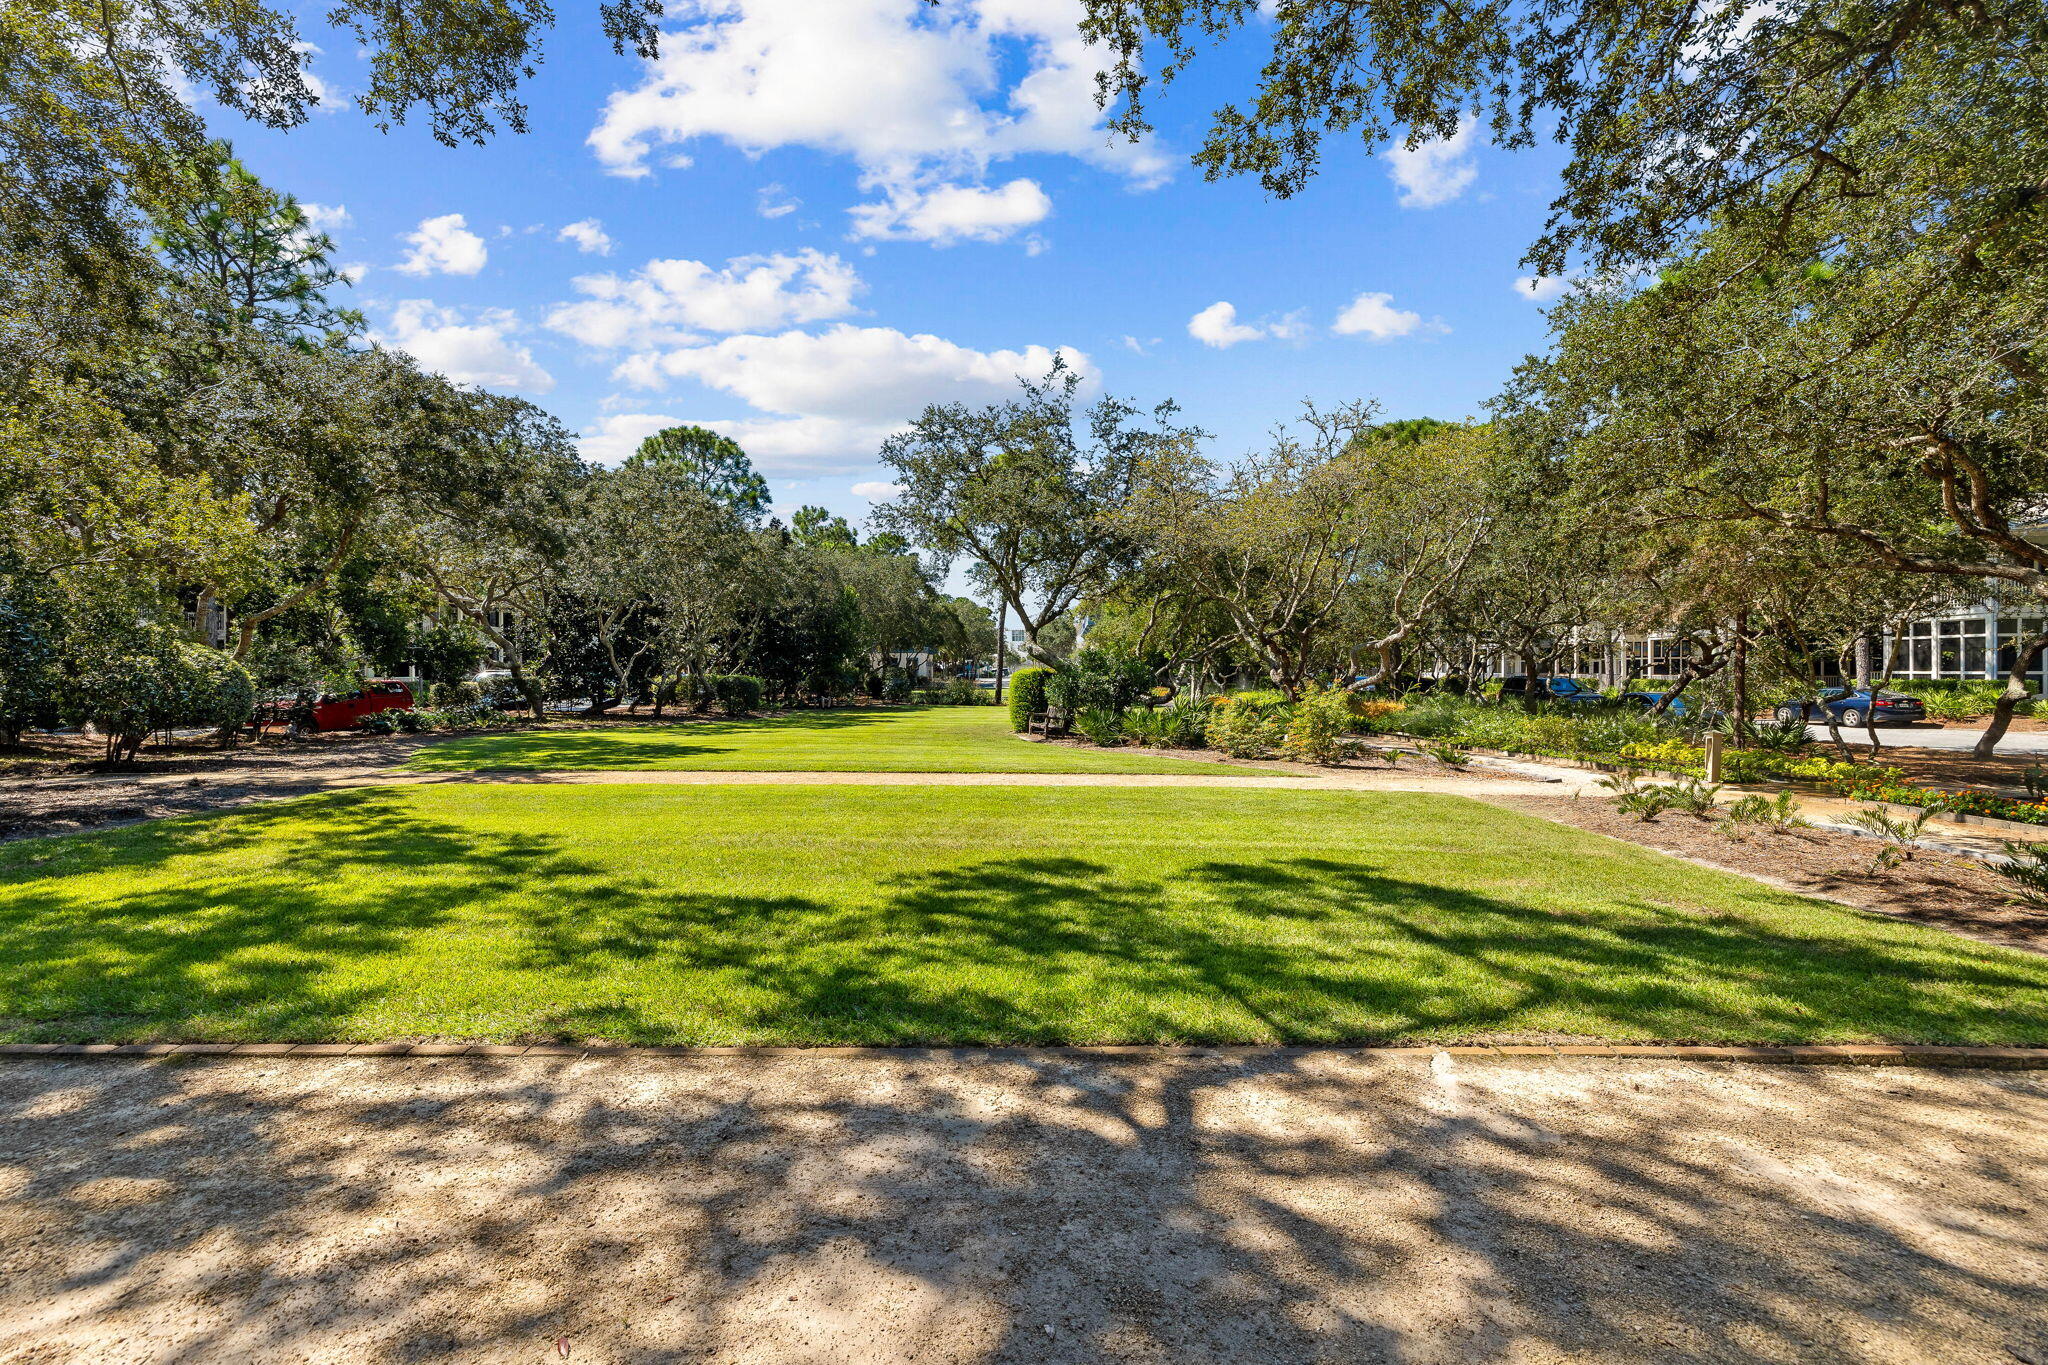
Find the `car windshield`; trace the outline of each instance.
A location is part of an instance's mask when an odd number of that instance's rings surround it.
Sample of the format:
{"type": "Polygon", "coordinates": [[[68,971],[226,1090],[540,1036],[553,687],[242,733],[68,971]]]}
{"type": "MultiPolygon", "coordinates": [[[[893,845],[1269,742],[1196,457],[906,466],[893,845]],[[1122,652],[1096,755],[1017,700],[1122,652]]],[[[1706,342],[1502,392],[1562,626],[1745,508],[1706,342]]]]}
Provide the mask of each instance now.
{"type": "Polygon", "coordinates": [[[1847,689],[1841,688],[1828,688],[1822,690],[1819,695],[1822,700],[1838,700],[1849,695],[1847,689]]]}

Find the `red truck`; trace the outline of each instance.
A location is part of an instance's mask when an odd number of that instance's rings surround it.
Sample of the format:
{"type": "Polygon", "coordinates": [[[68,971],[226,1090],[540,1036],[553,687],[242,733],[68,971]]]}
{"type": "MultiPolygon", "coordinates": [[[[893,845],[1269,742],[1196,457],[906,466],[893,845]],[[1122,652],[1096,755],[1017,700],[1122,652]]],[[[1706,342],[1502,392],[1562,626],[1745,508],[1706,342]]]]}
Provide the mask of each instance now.
{"type": "Polygon", "coordinates": [[[342,695],[321,695],[312,707],[313,727],[319,731],[352,729],[361,718],[384,711],[414,709],[414,697],[408,684],[399,680],[371,680],[357,693],[342,695]]]}
{"type": "MultiPolygon", "coordinates": [[[[394,679],[377,679],[366,683],[360,691],[343,695],[321,694],[311,706],[311,730],[322,731],[353,729],[361,718],[384,711],[413,709],[415,701],[408,682],[394,679]]],[[[297,703],[291,699],[282,699],[268,704],[259,715],[258,724],[287,724],[297,703]]]]}

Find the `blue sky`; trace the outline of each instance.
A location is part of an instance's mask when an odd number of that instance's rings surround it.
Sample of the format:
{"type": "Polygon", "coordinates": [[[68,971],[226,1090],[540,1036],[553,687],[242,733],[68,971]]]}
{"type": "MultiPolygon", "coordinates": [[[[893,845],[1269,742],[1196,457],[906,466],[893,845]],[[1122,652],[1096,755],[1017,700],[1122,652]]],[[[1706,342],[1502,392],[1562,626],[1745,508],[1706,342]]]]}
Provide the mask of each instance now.
{"type": "Polygon", "coordinates": [[[1315,185],[1292,201],[1270,200],[1253,181],[1205,182],[1187,162],[1211,108],[1248,77],[1254,52],[1222,52],[1156,103],[1157,136],[1138,149],[1108,139],[1092,101],[1093,55],[1076,39],[1070,0],[686,0],[672,4],[665,54],[653,64],[612,54],[593,18],[567,6],[539,75],[524,89],[532,130],[450,150],[413,125],[381,133],[346,101],[363,72],[347,38],[306,28],[329,109],[287,134],[215,122],[259,174],[312,206],[359,277],[352,294],[378,337],[457,379],[533,398],[583,436],[586,456],[613,462],[659,425],[697,421],[739,438],[768,477],[780,511],[811,501],[858,519],[886,488],[874,448],[927,401],[992,401],[1061,349],[1100,387],[1147,405],[1169,396],[1230,455],[1249,449],[1303,400],[1376,399],[1388,417],[1471,415],[1545,331],[1519,261],[1555,188],[1555,152],[1499,153],[1473,132],[1415,153],[1368,157],[1356,144],[1332,145],[1315,185]]]}

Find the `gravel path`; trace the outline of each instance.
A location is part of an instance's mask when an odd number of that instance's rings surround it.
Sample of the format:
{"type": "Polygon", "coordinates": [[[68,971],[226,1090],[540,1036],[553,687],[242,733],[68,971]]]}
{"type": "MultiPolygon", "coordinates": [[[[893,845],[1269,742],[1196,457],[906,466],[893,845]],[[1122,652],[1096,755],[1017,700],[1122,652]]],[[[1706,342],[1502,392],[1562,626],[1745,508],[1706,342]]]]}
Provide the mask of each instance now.
{"type": "Polygon", "coordinates": [[[1582,1061],[1527,1063],[1310,1053],[1086,1059],[906,1053],[884,1058],[101,1061],[0,1063],[0,1361],[27,1362],[809,1362],[1515,1362],[2048,1362],[2048,1074],[1582,1061]]]}

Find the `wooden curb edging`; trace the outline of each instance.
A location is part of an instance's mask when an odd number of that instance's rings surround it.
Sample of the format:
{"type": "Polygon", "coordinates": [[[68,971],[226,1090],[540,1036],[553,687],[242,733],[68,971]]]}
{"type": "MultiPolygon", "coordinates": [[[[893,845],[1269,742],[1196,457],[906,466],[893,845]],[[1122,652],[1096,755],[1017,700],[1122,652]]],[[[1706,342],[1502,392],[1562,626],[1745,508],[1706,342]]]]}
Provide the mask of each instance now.
{"type": "Polygon", "coordinates": [[[1778,1064],[1895,1065],[2048,1070],[2048,1047],[1909,1045],[1475,1045],[1422,1047],[1217,1045],[1213,1046],[1121,1045],[1022,1047],[930,1047],[604,1046],[378,1042],[374,1043],[165,1043],[107,1044],[27,1043],[0,1044],[0,1057],[66,1060],[145,1057],[316,1058],[613,1058],[628,1059],[771,1058],[1021,1060],[1063,1060],[1180,1058],[1248,1060],[1326,1055],[1395,1060],[1492,1060],[1599,1059],[1778,1064]]]}

